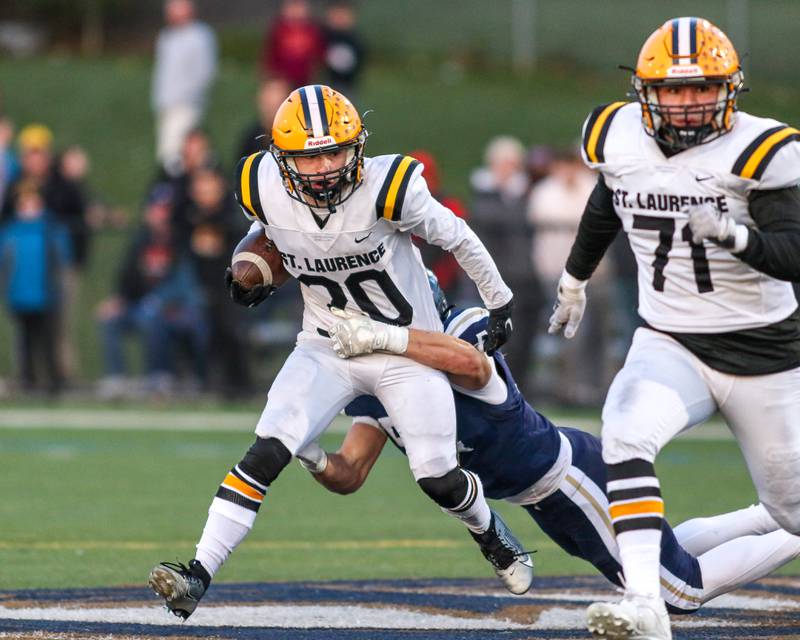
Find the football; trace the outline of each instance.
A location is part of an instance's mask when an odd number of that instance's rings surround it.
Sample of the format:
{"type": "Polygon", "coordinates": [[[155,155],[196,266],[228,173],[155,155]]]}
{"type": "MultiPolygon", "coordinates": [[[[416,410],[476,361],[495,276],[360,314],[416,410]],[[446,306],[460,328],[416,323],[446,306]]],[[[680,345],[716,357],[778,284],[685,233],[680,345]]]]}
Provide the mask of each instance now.
{"type": "Polygon", "coordinates": [[[272,285],[280,288],[290,277],[284,266],[280,252],[264,231],[259,229],[251,232],[241,239],[234,250],[231,261],[232,276],[242,287],[249,289],[257,285],[272,285]]]}

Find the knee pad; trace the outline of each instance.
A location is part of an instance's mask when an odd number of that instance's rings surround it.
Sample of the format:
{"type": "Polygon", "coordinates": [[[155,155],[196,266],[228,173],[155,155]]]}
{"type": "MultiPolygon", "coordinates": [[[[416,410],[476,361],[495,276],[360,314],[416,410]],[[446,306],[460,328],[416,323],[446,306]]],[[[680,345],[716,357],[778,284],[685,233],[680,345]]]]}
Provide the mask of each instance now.
{"type": "Polygon", "coordinates": [[[469,481],[467,475],[462,471],[460,467],[456,467],[443,476],[422,478],[417,481],[422,491],[441,507],[447,509],[452,509],[459,505],[464,499],[469,489],[469,481]]]}
{"type": "Polygon", "coordinates": [[[286,465],[290,462],[292,455],[282,442],[275,438],[265,438],[257,437],[239,464],[242,471],[264,486],[269,486],[275,479],[286,465]]]}

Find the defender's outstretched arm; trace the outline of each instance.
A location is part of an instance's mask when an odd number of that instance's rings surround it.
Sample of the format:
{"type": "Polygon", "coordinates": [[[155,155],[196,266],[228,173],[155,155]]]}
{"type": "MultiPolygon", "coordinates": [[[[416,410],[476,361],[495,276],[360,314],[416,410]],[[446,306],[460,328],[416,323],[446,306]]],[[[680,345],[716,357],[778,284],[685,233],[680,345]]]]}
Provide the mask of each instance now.
{"type": "Polygon", "coordinates": [[[356,421],[351,427],[345,437],[337,453],[327,453],[314,441],[296,455],[301,463],[321,485],[332,492],[344,495],[356,492],[363,484],[384,447],[387,437],[379,426],[356,421]]]}

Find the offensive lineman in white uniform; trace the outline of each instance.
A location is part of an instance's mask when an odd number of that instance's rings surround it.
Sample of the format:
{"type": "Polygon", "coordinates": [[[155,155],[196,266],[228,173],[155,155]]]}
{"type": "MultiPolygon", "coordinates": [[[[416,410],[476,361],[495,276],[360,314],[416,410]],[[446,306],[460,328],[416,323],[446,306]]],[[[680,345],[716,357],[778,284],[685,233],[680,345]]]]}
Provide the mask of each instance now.
{"type": "MultiPolygon", "coordinates": [[[[265,408],[256,427],[256,442],[224,479],[212,503],[195,558],[186,566],[162,562],[151,571],[149,585],[165,600],[168,610],[185,619],[193,612],[217,570],[250,530],[268,488],[295,454],[316,439],[343,407],[356,397],[369,392],[381,400],[405,439],[411,471],[423,491],[447,512],[463,521],[508,590],[523,594],[532,584],[532,562],[498,516],[487,507],[479,477],[457,466],[455,405],[447,378],[442,373],[395,355],[378,354],[354,361],[343,361],[331,350],[328,330],[340,319],[331,309],[357,311],[390,325],[389,343],[408,340],[401,326],[440,332],[442,324],[431,297],[426,272],[410,233],[452,252],[476,284],[491,315],[487,351],[493,351],[505,342],[509,331],[512,295],[480,240],[464,222],[430,196],[418,160],[397,155],[364,158],[367,133],[354,106],[342,95],[322,85],[310,85],[293,91],[277,112],[272,129],[271,157],[264,151],[242,159],[236,171],[237,200],[256,227],[262,226],[281,252],[285,268],[299,280],[304,301],[303,328],[296,345],[272,385],[265,408]]],[[[270,285],[244,289],[230,277],[225,275],[233,300],[252,307],[272,293],[270,285]]]]}
{"type": "Polygon", "coordinates": [[[679,18],[667,21],[643,45],[632,80],[639,102],[630,104],[618,102],[595,109],[583,129],[583,159],[600,174],[561,279],[549,332],[564,330],[567,339],[574,335],[586,305],[585,287],[595,267],[621,227],[626,232],[638,264],[639,312],[646,326],[637,330],[625,364],[611,385],[603,410],[602,448],[608,471],[609,510],[617,538],[626,583],[625,596],[620,603],[596,603],[587,610],[588,629],[600,638],[671,639],[670,625],[659,590],[659,547],[664,510],[653,462],[661,448],[680,432],[704,421],[719,409],[739,443],[762,504],[785,531],[800,535],[800,317],[790,281],[800,281],[800,132],[780,122],[736,111],[736,100],[744,82],[737,55],[726,35],[703,18],[679,18]]]}

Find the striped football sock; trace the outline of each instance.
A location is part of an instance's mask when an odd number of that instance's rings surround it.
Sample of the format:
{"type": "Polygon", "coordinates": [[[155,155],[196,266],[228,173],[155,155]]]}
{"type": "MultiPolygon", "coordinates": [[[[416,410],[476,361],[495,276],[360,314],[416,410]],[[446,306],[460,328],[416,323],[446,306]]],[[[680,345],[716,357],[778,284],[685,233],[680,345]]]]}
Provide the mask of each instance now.
{"type": "Polygon", "coordinates": [[[479,477],[468,471],[461,469],[467,481],[467,491],[465,496],[459,504],[450,509],[441,508],[446,513],[459,519],[473,532],[479,534],[487,531],[491,521],[491,512],[484,496],[482,485],[479,477]]]}
{"type": "Polygon", "coordinates": [[[219,488],[209,509],[209,515],[197,548],[196,559],[200,561],[212,577],[234,549],[242,542],[252,527],[267,490],[266,486],[258,482],[236,465],[226,476],[219,488]]]}
{"type": "Polygon", "coordinates": [[[618,464],[608,465],[608,477],[607,488],[610,518],[615,532],[625,579],[626,593],[649,597],[660,597],[660,557],[661,529],[664,518],[664,509],[659,482],[652,463],[641,459],[635,459],[618,464]]]}

